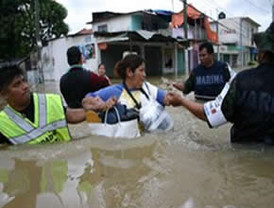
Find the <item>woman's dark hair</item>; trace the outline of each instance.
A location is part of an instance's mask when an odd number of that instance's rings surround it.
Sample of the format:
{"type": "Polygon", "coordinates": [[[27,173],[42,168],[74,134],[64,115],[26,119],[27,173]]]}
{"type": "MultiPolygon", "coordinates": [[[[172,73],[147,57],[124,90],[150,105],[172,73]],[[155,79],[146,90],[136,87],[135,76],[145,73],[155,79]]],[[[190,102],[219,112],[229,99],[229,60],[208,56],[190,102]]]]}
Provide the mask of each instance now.
{"type": "Polygon", "coordinates": [[[117,62],[114,69],[117,74],[124,80],[125,80],[126,76],[126,69],[128,68],[134,73],[137,67],[138,68],[143,62],[144,64],[144,59],[141,57],[137,55],[133,54],[128,54],[130,55],[125,56],[122,60],[117,62]]]}
{"type": "Polygon", "coordinates": [[[67,61],[70,66],[72,65],[79,64],[79,63],[81,59],[81,54],[82,56],[80,49],[78,47],[74,46],[70,47],[67,51],[67,61]]]}
{"type": "Polygon", "coordinates": [[[100,67],[101,66],[105,64],[102,63],[101,62],[98,66],[98,70],[100,67]]]}
{"type": "Polygon", "coordinates": [[[1,91],[11,83],[14,79],[14,78],[18,77],[22,75],[24,75],[23,70],[16,64],[5,64],[0,67],[0,91],[1,91]]]}
{"type": "Polygon", "coordinates": [[[212,44],[209,42],[205,42],[201,44],[200,43],[199,50],[200,51],[201,51],[205,48],[206,49],[208,54],[213,54],[214,53],[214,49],[212,44]]]}

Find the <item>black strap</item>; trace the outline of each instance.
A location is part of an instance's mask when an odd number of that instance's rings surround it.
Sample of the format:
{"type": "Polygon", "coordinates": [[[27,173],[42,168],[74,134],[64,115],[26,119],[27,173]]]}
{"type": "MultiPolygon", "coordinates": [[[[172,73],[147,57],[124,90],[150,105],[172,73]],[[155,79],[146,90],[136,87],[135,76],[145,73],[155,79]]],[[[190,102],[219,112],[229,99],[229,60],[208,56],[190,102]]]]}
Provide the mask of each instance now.
{"type": "MultiPolygon", "coordinates": [[[[140,109],[141,107],[141,103],[138,103],[137,101],[130,91],[125,83],[123,83],[126,90],[129,95],[134,102],[137,109],[140,109]]],[[[139,89],[146,97],[148,100],[150,99],[146,92],[145,92],[143,88],[139,89]]]]}
{"type": "MultiPolygon", "coordinates": [[[[146,92],[142,89],[144,88],[141,88],[141,92],[145,95],[148,100],[150,99],[146,92]]],[[[146,82],[144,82],[145,85],[150,95],[151,95],[150,89],[149,88],[146,82]]]]}

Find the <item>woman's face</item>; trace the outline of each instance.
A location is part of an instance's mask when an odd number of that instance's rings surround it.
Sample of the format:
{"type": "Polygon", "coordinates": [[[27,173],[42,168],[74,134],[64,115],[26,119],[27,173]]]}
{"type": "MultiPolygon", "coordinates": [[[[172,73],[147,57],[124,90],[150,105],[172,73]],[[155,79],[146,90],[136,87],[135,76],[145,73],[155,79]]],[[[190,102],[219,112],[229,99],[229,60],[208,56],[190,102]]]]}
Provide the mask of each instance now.
{"type": "Polygon", "coordinates": [[[131,86],[131,87],[140,88],[142,87],[143,83],[145,80],[146,76],[145,67],[145,63],[142,63],[141,65],[137,67],[134,73],[131,70],[127,77],[127,82],[129,82],[131,86]]]}
{"type": "Polygon", "coordinates": [[[104,76],[106,72],[105,67],[104,65],[100,65],[99,69],[98,67],[98,72],[99,76],[104,76]]]}

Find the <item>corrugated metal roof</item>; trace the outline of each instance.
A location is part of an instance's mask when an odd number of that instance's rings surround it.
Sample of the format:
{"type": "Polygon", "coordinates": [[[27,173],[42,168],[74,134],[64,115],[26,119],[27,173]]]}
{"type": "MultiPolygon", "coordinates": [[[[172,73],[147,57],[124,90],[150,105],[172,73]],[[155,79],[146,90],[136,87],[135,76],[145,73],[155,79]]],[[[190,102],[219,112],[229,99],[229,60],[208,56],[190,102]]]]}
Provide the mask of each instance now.
{"type": "Polygon", "coordinates": [[[104,40],[101,38],[104,37],[106,41],[106,42],[123,41],[130,40],[128,39],[135,41],[149,41],[153,42],[160,41],[170,41],[174,42],[177,41],[176,39],[170,36],[165,36],[161,34],[155,32],[151,32],[143,30],[139,30],[135,31],[126,31],[109,33],[107,32],[95,32],[94,34],[97,39],[100,42],[104,42],[100,40],[104,40]]]}

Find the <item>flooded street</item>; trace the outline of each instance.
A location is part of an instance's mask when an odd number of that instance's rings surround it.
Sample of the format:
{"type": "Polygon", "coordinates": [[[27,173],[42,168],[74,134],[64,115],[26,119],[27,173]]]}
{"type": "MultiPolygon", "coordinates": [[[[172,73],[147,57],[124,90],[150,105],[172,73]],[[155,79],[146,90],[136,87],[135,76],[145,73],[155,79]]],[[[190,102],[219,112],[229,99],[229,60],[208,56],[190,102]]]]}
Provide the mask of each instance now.
{"type": "MultiPolygon", "coordinates": [[[[214,130],[208,128],[207,123],[200,121],[184,109],[168,107],[168,111],[174,120],[174,128],[171,132],[158,134],[147,134],[132,140],[108,138],[90,135],[87,123],[78,124],[69,126],[74,140],[68,143],[12,146],[0,149],[0,207],[11,208],[59,208],[63,207],[74,208],[194,208],[273,208],[274,196],[274,148],[261,145],[231,145],[229,134],[230,124],[214,130]]],[[[41,92],[58,92],[58,83],[46,83],[34,89],[41,92]]]]}

